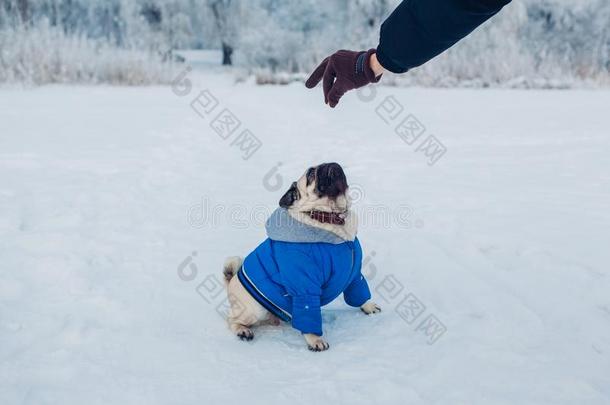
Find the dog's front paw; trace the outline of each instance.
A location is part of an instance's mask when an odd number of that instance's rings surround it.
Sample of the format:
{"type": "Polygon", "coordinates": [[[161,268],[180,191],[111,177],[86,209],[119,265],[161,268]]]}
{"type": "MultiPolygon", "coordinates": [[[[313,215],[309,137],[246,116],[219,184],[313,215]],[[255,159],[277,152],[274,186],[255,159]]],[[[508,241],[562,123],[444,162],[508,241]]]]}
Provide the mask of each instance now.
{"type": "Polygon", "coordinates": [[[315,352],[324,351],[328,349],[329,349],[329,345],[324,339],[319,336],[312,334],[304,334],[305,339],[308,345],[308,349],[312,351],[317,351],[315,352]]]}
{"type": "Polygon", "coordinates": [[[309,350],[318,352],[327,350],[329,349],[329,345],[324,339],[320,338],[319,338],[312,344],[308,344],[308,346],[309,350]]]}
{"type": "Polygon", "coordinates": [[[363,312],[368,315],[381,312],[381,308],[375,303],[371,301],[368,301],[360,307],[363,312]]]}

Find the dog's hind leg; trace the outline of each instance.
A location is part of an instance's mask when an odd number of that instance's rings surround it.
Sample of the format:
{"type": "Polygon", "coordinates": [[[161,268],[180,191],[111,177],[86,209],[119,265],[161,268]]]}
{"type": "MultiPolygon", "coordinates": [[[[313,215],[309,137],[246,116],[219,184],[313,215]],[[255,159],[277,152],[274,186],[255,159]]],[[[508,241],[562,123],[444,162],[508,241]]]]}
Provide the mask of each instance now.
{"type": "Polygon", "coordinates": [[[270,313],[268,313],[268,318],[259,322],[260,325],[267,325],[276,326],[280,325],[280,319],[274,315],[270,313]]]}
{"type": "Polygon", "coordinates": [[[270,313],[250,295],[240,282],[237,277],[231,277],[227,283],[227,291],[230,304],[230,311],[227,320],[231,331],[242,340],[253,340],[254,334],[250,327],[261,322],[269,317],[270,313]]]}
{"type": "Polygon", "coordinates": [[[229,327],[230,329],[236,336],[242,340],[250,341],[254,338],[254,334],[252,330],[248,327],[237,323],[229,323],[229,327]]]}

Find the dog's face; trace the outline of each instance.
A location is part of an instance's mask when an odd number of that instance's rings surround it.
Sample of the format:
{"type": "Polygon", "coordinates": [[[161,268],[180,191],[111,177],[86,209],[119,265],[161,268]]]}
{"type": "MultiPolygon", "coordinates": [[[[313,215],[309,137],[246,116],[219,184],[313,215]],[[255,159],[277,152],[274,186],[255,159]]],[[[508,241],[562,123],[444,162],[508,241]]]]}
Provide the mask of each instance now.
{"type": "Polygon", "coordinates": [[[348,185],[345,174],[341,166],[337,163],[324,163],[317,166],[309,168],[299,180],[293,183],[289,189],[282,197],[279,202],[280,207],[287,208],[296,208],[304,210],[318,209],[325,211],[343,211],[347,210],[349,203],[347,196],[348,185]]]}

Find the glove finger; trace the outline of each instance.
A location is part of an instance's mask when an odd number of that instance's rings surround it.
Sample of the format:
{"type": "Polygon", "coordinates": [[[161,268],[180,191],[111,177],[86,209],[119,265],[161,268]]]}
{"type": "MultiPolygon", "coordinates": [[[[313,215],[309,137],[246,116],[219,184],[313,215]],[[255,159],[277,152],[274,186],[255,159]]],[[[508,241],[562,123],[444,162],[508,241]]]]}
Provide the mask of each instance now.
{"type": "Polygon", "coordinates": [[[323,74],[325,70],[328,63],[328,57],[322,61],[310,76],[305,83],[306,87],[310,89],[314,87],[319,83],[323,76],[323,74]]]}
{"type": "Polygon", "coordinates": [[[329,63],[326,68],[324,72],[323,81],[323,90],[325,99],[325,103],[329,103],[329,94],[333,85],[335,81],[336,73],[334,69],[332,67],[330,63],[329,63]]]}
{"type": "Polygon", "coordinates": [[[329,93],[328,98],[328,103],[331,108],[334,108],[339,102],[339,101],[346,91],[344,86],[338,80],[333,86],[329,93]]]}

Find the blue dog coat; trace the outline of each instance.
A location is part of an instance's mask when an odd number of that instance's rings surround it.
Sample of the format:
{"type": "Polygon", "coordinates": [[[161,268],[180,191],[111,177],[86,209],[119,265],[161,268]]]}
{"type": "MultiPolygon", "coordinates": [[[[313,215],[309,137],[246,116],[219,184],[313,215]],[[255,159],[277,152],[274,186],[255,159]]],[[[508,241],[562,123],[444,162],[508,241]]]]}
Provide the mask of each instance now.
{"type": "Polygon", "coordinates": [[[267,221],[266,226],[268,238],[246,257],[238,276],[239,280],[253,297],[268,310],[281,319],[292,322],[292,326],[304,333],[322,335],[322,324],[320,307],[329,303],[342,293],[347,304],[351,306],[358,307],[365,303],[371,296],[367,282],[361,273],[362,251],[357,237],[352,241],[345,241],[333,233],[298,221],[288,214],[286,209],[278,208],[267,221]]]}

